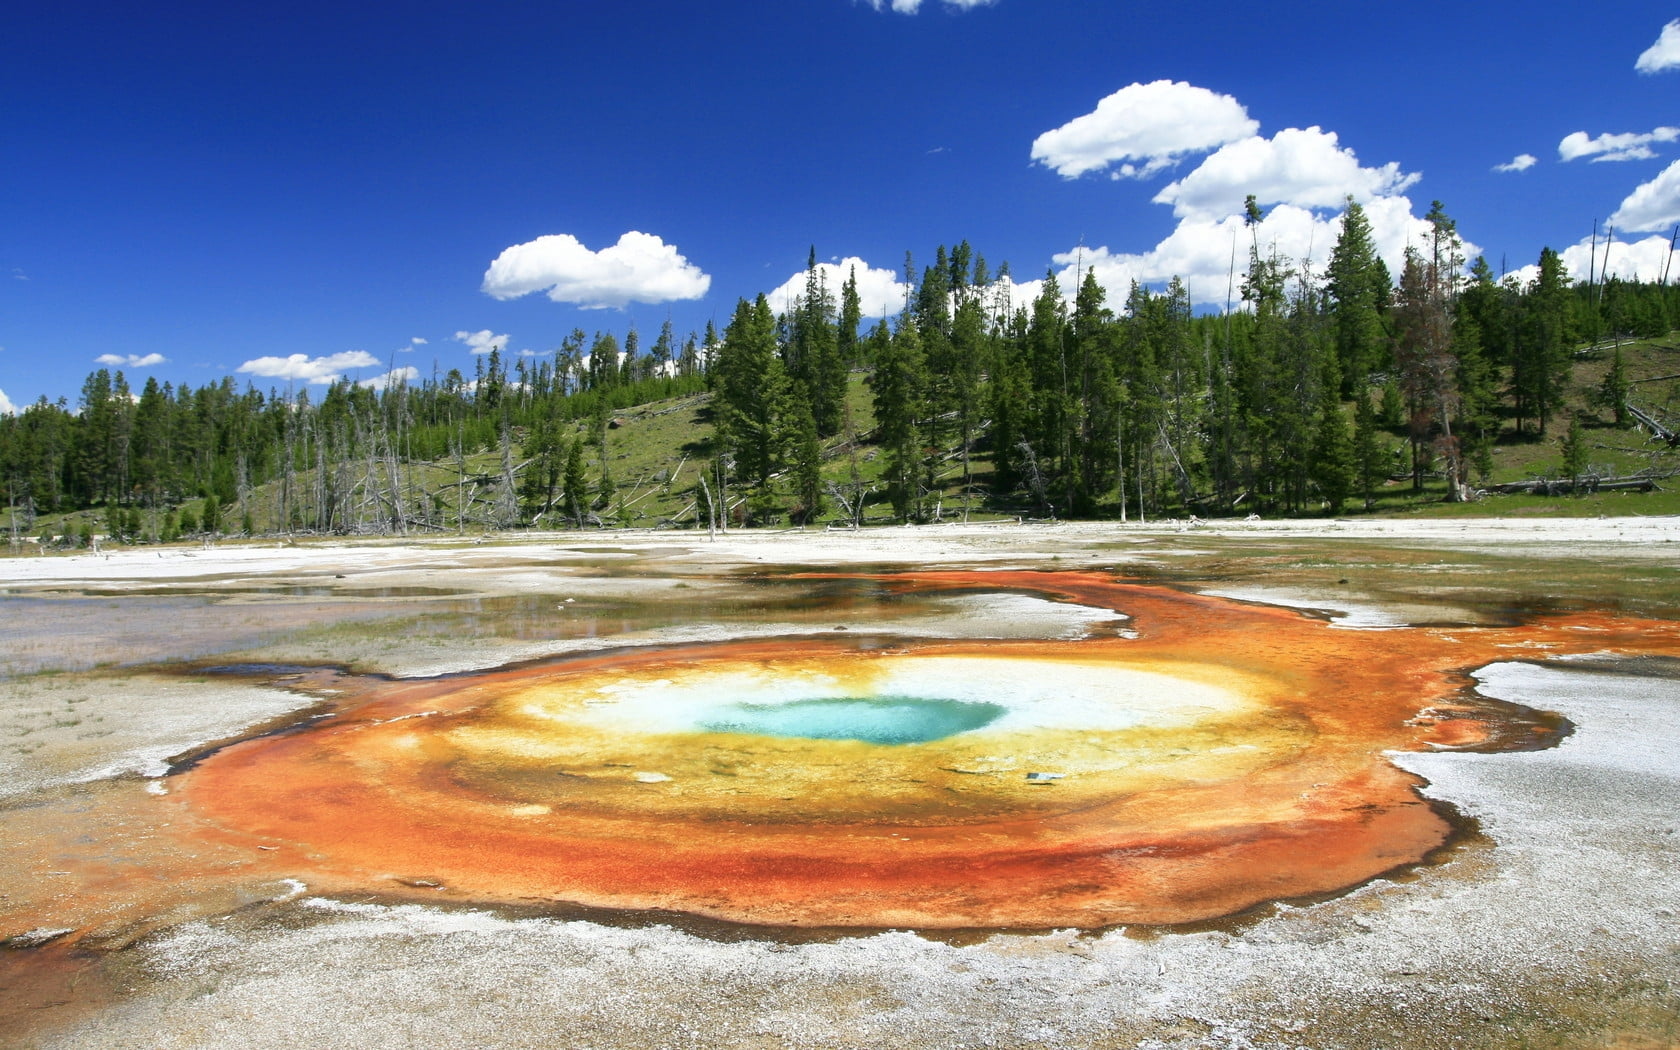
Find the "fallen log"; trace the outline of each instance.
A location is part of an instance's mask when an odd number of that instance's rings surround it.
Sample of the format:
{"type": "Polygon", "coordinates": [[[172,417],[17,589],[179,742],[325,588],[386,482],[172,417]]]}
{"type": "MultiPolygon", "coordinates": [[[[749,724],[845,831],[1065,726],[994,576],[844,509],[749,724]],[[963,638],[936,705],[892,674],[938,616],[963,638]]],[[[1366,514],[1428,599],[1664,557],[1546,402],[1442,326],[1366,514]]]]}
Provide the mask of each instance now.
{"type": "Polygon", "coordinates": [[[1650,414],[1641,409],[1630,401],[1624,403],[1627,410],[1632,416],[1654,436],[1663,441],[1671,447],[1680,446],[1680,434],[1669,428],[1650,414]]]}
{"type": "Polygon", "coordinates": [[[1528,494],[1554,496],[1572,494],[1579,492],[1635,491],[1648,492],[1658,490],[1657,479],[1650,477],[1602,478],[1591,476],[1584,476],[1578,479],[1558,478],[1541,478],[1490,486],[1484,491],[1502,494],[1528,494]]]}

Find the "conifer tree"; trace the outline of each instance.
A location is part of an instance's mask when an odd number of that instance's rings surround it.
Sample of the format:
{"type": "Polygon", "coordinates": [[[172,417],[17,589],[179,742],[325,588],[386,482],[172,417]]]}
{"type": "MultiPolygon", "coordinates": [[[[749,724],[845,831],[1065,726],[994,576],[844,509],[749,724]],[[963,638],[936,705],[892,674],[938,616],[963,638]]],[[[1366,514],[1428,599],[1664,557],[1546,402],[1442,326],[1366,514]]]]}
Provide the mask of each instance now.
{"type": "Polygon", "coordinates": [[[714,417],[720,448],[733,462],[739,475],[759,487],[767,484],[781,453],[781,429],[776,412],[787,382],[786,370],[777,352],[776,325],[766,297],[761,292],[752,304],[742,299],[724,333],[715,362],[708,377],[714,391],[714,417]]]}
{"type": "Polygon", "coordinates": [[[822,448],[810,407],[802,403],[792,406],[791,470],[795,504],[791,517],[800,524],[808,524],[817,520],[825,511],[822,473],[822,448]]]}
{"type": "Polygon", "coordinates": [[[716,360],[720,347],[720,341],[715,324],[712,320],[708,319],[701,347],[700,363],[703,371],[709,372],[716,360]]]}
{"type": "Polygon", "coordinates": [[[813,246],[808,257],[805,292],[790,320],[785,359],[790,379],[802,390],[819,435],[830,436],[839,431],[845,391],[847,365],[841,355],[834,318],[835,306],[818,267],[813,246]]]}
{"type": "Polygon", "coordinates": [[[1623,359],[1622,349],[1619,343],[1613,350],[1611,363],[1598,389],[1597,398],[1600,406],[1608,409],[1612,412],[1615,424],[1618,428],[1627,426],[1627,401],[1630,390],[1630,386],[1623,359]]]}
{"type": "Polygon", "coordinates": [[[927,372],[928,432],[925,436],[930,444],[944,446],[947,435],[942,432],[944,419],[955,419],[959,409],[959,369],[951,339],[951,311],[950,266],[945,246],[937,248],[935,264],[924,270],[914,298],[913,309],[927,372]]]}
{"type": "Polygon", "coordinates": [[[1000,495],[1008,495],[1017,491],[1025,480],[1023,448],[1030,447],[1032,407],[1031,374],[1025,355],[1025,333],[1029,323],[1023,309],[1005,316],[1006,328],[996,343],[991,356],[988,411],[991,421],[988,437],[993,461],[993,489],[1000,495]]]}
{"type": "Polygon", "coordinates": [[[611,332],[597,332],[590,347],[586,381],[587,388],[596,391],[604,391],[616,388],[620,383],[620,349],[616,338],[611,332]]]}
{"type": "Polygon", "coordinates": [[[1544,248],[1540,256],[1537,274],[1526,295],[1523,321],[1513,363],[1512,386],[1515,395],[1519,429],[1525,418],[1537,421],[1539,435],[1543,436],[1553,413],[1562,405],[1570,367],[1569,344],[1573,337],[1570,317],[1569,276],[1558,254],[1550,248],[1544,248]]]}
{"type": "Polygon", "coordinates": [[[561,490],[565,461],[565,449],[564,442],[552,417],[544,413],[529,426],[520,451],[528,459],[520,480],[519,491],[527,519],[539,518],[551,510],[561,490]]]}
{"type": "Polygon", "coordinates": [[[1454,317],[1462,258],[1455,222],[1448,218],[1437,200],[1428,216],[1432,230],[1427,254],[1409,248],[1393,313],[1395,359],[1409,414],[1409,431],[1412,441],[1414,491],[1420,491],[1428,453],[1439,452],[1443,458],[1450,502],[1463,502],[1472,497],[1468,485],[1468,461],[1454,429],[1460,410],[1459,363],[1455,355],[1454,317]]]}
{"type": "Polygon", "coordinates": [[[640,353],[640,340],[639,333],[635,325],[631,324],[626,332],[623,344],[623,351],[619,361],[618,386],[629,386],[642,377],[645,371],[645,364],[640,353]]]}
{"type": "Polygon", "coordinates": [[[617,485],[611,474],[610,466],[603,457],[601,468],[601,475],[597,485],[596,496],[593,504],[595,508],[605,510],[610,509],[614,498],[617,494],[617,485]]]}
{"type": "Polygon", "coordinates": [[[1383,318],[1391,292],[1390,274],[1376,251],[1370,224],[1362,206],[1350,196],[1347,200],[1340,233],[1331,255],[1326,275],[1335,350],[1345,397],[1365,388],[1372,373],[1384,370],[1388,362],[1388,342],[1383,318]]]}
{"type": "Polygon", "coordinates": [[[1105,304],[1106,294],[1093,272],[1087,269],[1081,278],[1066,336],[1073,389],[1076,453],[1068,465],[1072,481],[1069,511],[1083,515],[1094,513],[1099,496],[1105,492],[1119,438],[1120,416],[1129,404],[1131,412],[1141,420],[1137,429],[1146,439],[1146,447],[1153,447],[1155,427],[1155,384],[1153,347],[1147,357],[1132,359],[1132,375],[1117,375],[1114,317],[1105,304]]]}
{"type": "Polygon", "coordinates": [[[1561,443],[1564,471],[1570,477],[1573,491],[1579,496],[1582,476],[1588,472],[1590,452],[1579,416],[1573,415],[1567,432],[1561,443]]]}
{"type": "Polygon", "coordinates": [[[984,304],[981,296],[971,290],[960,296],[953,315],[949,342],[951,349],[949,386],[956,416],[956,437],[960,448],[965,495],[971,482],[970,450],[976,439],[982,405],[980,401],[982,363],[988,352],[988,336],[984,304]]]}
{"type": "Polygon", "coordinates": [[[1023,456],[1031,459],[1042,486],[1041,500],[1061,499],[1065,509],[1072,500],[1075,429],[1074,397],[1067,352],[1066,310],[1055,273],[1048,271],[1040,295],[1033,301],[1024,334],[1024,356],[1028,371],[1029,393],[1022,429],[1023,456]]]}
{"type": "MultiPolygon", "coordinates": [[[[1334,355],[1326,355],[1320,386],[1320,402],[1313,450],[1312,477],[1331,515],[1340,514],[1348,497],[1352,493],[1359,470],[1354,442],[1350,440],[1339,397],[1338,363],[1334,355]]],[[[1367,403],[1365,397],[1360,395],[1361,406],[1367,403]]]]}
{"type": "Polygon", "coordinates": [[[691,332],[685,340],[677,364],[676,371],[678,376],[685,378],[699,375],[701,368],[701,357],[697,337],[691,332]]]}
{"type": "MultiPolygon", "coordinates": [[[[1290,367],[1291,343],[1300,333],[1291,333],[1289,283],[1296,274],[1272,249],[1262,254],[1256,236],[1252,239],[1249,266],[1242,288],[1242,297],[1251,310],[1238,318],[1237,337],[1233,342],[1231,363],[1236,413],[1235,430],[1238,463],[1246,489],[1275,501],[1284,475],[1282,450],[1285,438],[1300,435],[1301,413],[1290,411],[1294,369],[1290,367]]],[[[1251,230],[1261,221],[1252,196],[1248,208],[1251,230]]]]}
{"type": "Polygon", "coordinates": [[[847,370],[863,364],[860,337],[860,328],[862,320],[861,300],[857,285],[855,264],[850,270],[842,287],[836,334],[836,354],[839,361],[847,370]]]}
{"type": "Polygon", "coordinates": [[[1385,480],[1387,473],[1387,456],[1383,449],[1378,433],[1378,416],[1367,395],[1361,394],[1356,397],[1356,405],[1352,455],[1356,483],[1367,511],[1373,507],[1377,487],[1385,480]]]}
{"type": "Polygon", "coordinates": [[[653,377],[662,378],[667,377],[671,372],[676,353],[674,332],[671,320],[667,318],[663,323],[659,334],[650,352],[648,374],[653,377]]]}
{"type": "Polygon", "coordinates": [[[1454,313],[1454,353],[1458,360],[1461,429],[1466,454],[1484,478],[1492,469],[1492,451],[1500,430],[1502,396],[1504,384],[1503,362],[1507,360],[1504,291],[1500,288],[1484,258],[1478,257],[1470,266],[1470,279],[1459,296],[1454,313]]]}
{"type": "Polygon", "coordinates": [[[591,502],[584,456],[584,440],[579,436],[567,444],[562,485],[566,510],[576,525],[582,526],[591,502]]]}
{"type": "Polygon", "coordinates": [[[921,486],[922,418],[926,384],[925,361],[915,319],[907,314],[901,320],[897,330],[881,349],[870,383],[873,395],[879,442],[885,453],[884,481],[896,516],[905,521],[919,520],[923,511],[921,486]]]}

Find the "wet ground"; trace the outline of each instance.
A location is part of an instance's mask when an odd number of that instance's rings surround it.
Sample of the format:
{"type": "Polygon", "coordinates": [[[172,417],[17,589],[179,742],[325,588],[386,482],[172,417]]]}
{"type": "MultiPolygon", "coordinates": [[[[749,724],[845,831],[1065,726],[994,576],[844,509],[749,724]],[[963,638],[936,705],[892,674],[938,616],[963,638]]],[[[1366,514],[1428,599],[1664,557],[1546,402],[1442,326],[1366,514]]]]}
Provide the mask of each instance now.
{"type": "MultiPolygon", "coordinates": [[[[1671,618],[1680,603],[1666,529],[1578,538],[1497,532],[1419,538],[1090,528],[925,530],[672,542],[671,534],[577,547],[563,535],[522,544],[354,546],[160,557],[0,560],[7,644],[0,687],[0,1045],[678,1045],[1671,1046],[1677,1036],[1680,703],[1671,618]],[[1218,853],[1233,904],[1176,870],[1151,888],[1202,901],[1199,914],[1056,912],[1054,884],[1109,902],[1141,896],[1115,858],[1166,843],[1115,840],[1118,811],[1153,804],[1119,738],[1092,744],[1089,730],[998,718],[991,747],[955,754],[962,732],[907,744],[781,733],[782,770],[722,799],[715,763],[769,738],[691,720],[632,755],[546,755],[530,736],[531,706],[552,697],[573,745],[590,731],[623,737],[577,696],[666,661],[725,657],[745,646],[804,661],[838,652],[993,660],[1000,691],[1018,693],[999,657],[1172,660],[1236,694],[1264,732],[1237,739],[1230,725],[1150,727],[1200,765],[1174,782],[1226,822],[1289,830],[1295,869],[1331,871],[1349,855],[1301,833],[1303,796],[1317,790],[1368,847],[1363,871],[1293,889],[1218,853]],[[461,827],[490,808],[545,844],[568,805],[612,826],[600,884],[664,887],[660,893],[565,893],[531,878],[507,893],[507,868],[470,835],[454,858],[394,850],[389,830],[407,821],[411,842],[448,840],[447,810],[420,799],[469,798],[461,827]],[[1012,810],[1056,848],[1004,847],[1014,862],[985,906],[983,870],[926,829],[993,823],[1012,810]],[[916,868],[958,873],[915,912],[861,919],[844,886],[916,868]],[[774,827],[785,859],[788,826],[802,829],[805,865],[757,875],[721,859],[769,855],[740,829],[774,827]],[[385,750],[319,746],[357,715],[385,750]],[[809,860],[838,822],[853,839],[849,866],[809,860]],[[1028,738],[1059,767],[1030,770],[996,760],[1028,738]],[[1318,752],[1332,723],[1396,727],[1318,752]],[[910,582],[904,571],[984,570],[953,587],[910,582]],[[1070,842],[1106,867],[1066,880],[1070,842]],[[873,768],[848,790],[812,768],[873,768]],[[699,742],[706,781],[672,756],[699,742]],[[554,764],[588,782],[559,790],[545,777],[554,764]],[[1230,756],[1277,746],[1254,772],[1230,756]],[[475,694],[493,667],[506,691],[475,694]],[[440,701],[463,711],[438,733],[440,701]],[[1218,783],[1278,785],[1277,797],[1218,783]],[[870,746],[899,765],[867,767],[870,746]]],[[[1264,835],[1229,833],[1263,855],[1264,835]]]]}

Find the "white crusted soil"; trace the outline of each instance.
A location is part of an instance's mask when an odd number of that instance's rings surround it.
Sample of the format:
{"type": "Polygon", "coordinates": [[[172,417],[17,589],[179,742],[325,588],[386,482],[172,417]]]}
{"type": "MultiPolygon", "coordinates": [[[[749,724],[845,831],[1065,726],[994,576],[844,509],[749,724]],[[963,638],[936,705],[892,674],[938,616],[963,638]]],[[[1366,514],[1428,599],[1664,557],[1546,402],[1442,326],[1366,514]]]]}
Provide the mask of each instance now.
{"type": "MultiPolygon", "coordinates": [[[[1664,1047],[1680,1042],[1680,681],[1564,666],[1496,665],[1481,676],[1485,693],[1564,713],[1579,729],[1557,749],[1530,754],[1397,754],[1393,760],[1429,779],[1427,792],[1477,819],[1482,832],[1436,864],[1318,903],[1277,906],[1221,930],[1008,933],[952,944],[900,931],[796,944],[748,935],[726,940],[671,926],[638,927],[312,898],[298,886],[294,898],[171,928],[118,955],[127,995],[65,1030],[1,1044],[70,1048],[695,1047],[1068,1047],[1235,1048],[1664,1047]]],[[[978,527],[799,536],[601,538],[604,545],[687,547],[658,555],[676,563],[972,564],[1082,558],[1091,543],[1150,544],[1147,534],[1106,526],[978,527]]],[[[36,754],[4,755],[5,773],[27,787],[144,763],[162,748],[215,737],[296,699],[236,688],[211,697],[177,688],[61,703],[112,721],[154,703],[158,709],[84,754],[70,737],[52,737],[36,754]]],[[[1350,533],[1457,549],[1574,549],[1598,543],[1629,559],[1668,558],[1680,526],[1669,522],[1316,524],[1318,535],[1350,533]]],[[[418,546],[247,555],[215,572],[379,571],[420,576],[416,553],[492,574],[491,556],[568,556],[551,543],[436,553],[418,546]]],[[[23,586],[66,580],[159,580],[133,562],[0,559],[0,576],[23,586]]],[[[60,717],[48,679],[6,683],[0,725],[65,733],[36,722],[60,717]]],[[[1041,619],[1034,630],[1109,630],[1112,623],[1078,616],[1041,619]]],[[[1221,529],[1310,536],[1305,525],[1258,523],[1221,529]]]]}
{"type": "Polygon", "coordinates": [[[1397,760],[1431,779],[1430,792],[1476,816],[1493,844],[1470,845],[1444,865],[1318,904],[1282,908],[1231,932],[999,935],[963,947],[896,932],[801,945],[751,939],[729,944],[667,927],[627,929],[575,921],[501,918],[487,913],[305,901],[251,923],[196,922],[144,947],[152,991],[54,1043],[62,1047],[362,1047],[416,1045],[495,1047],[926,1047],[987,1046],[1300,1047],[1581,1045],[1617,1017],[1625,997],[1635,1024],[1660,1025],[1680,979],[1680,745],[1680,682],[1510,664],[1483,673],[1485,693],[1563,711],[1581,727],[1557,750],[1515,755],[1401,755],[1397,760]]]}
{"type": "Polygon", "coordinates": [[[283,690],[235,683],[141,676],[125,678],[121,691],[111,690],[109,681],[82,675],[38,675],[0,685],[0,801],[57,785],[131,775],[160,778],[167,770],[168,759],[198,746],[234,736],[248,728],[311,705],[311,698],[283,690]]]}

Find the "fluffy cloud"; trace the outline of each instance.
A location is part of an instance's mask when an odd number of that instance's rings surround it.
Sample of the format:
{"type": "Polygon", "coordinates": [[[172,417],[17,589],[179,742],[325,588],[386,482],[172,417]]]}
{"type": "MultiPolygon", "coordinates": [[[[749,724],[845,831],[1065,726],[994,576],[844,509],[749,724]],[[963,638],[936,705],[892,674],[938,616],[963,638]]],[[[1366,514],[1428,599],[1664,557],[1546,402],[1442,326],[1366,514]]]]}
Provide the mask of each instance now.
{"type": "Polygon", "coordinates": [[[414,382],[420,380],[420,373],[417,368],[410,366],[405,366],[393,370],[384,374],[359,381],[357,385],[377,390],[384,390],[395,384],[402,384],[414,382]]]}
{"type": "Polygon", "coordinates": [[[1680,68],[1680,19],[1676,19],[1665,26],[1654,44],[1640,55],[1636,62],[1636,71],[1647,74],[1680,68]]]}
{"type": "Polygon", "coordinates": [[[1188,156],[1255,135],[1260,126],[1234,98],[1183,82],[1160,80],[1146,84],[1136,82],[1102,99],[1094,110],[1037,137],[1032,146],[1031,158],[1070,178],[1118,164],[1113,177],[1148,177],[1188,156]]]}
{"type": "Polygon", "coordinates": [[[0,415],[14,415],[18,412],[17,407],[7,396],[3,390],[0,390],[0,415]]]}
{"type": "MultiPolygon", "coordinates": [[[[1179,221],[1175,229],[1154,247],[1142,252],[1114,252],[1105,246],[1072,250],[1053,256],[1056,277],[1065,297],[1072,297],[1085,272],[1093,273],[1113,308],[1121,308],[1133,282],[1158,288],[1176,276],[1184,282],[1194,303],[1201,306],[1239,305],[1241,277],[1253,247],[1320,278],[1340,232],[1342,211],[1349,197],[1362,202],[1376,249],[1393,273],[1399,273],[1407,246],[1424,244],[1431,230],[1404,194],[1421,176],[1401,171],[1397,162],[1369,168],[1332,133],[1317,127],[1283,129],[1268,138],[1254,133],[1258,126],[1235,100],[1178,83],[1137,84],[1104,100],[1097,111],[1037,140],[1033,156],[1067,176],[1124,160],[1121,175],[1145,175],[1163,166],[1158,160],[1194,152],[1194,146],[1173,147],[1167,135],[1182,132],[1186,144],[1201,136],[1204,149],[1219,146],[1189,173],[1158,191],[1153,201],[1171,206],[1179,221]],[[1131,116],[1128,104],[1160,91],[1162,107],[1177,101],[1179,109],[1166,118],[1146,110],[1131,116]],[[1256,228],[1246,226],[1243,203],[1250,193],[1268,212],[1256,228]]],[[[1526,153],[1496,170],[1521,171],[1538,162],[1526,153]]],[[[1029,299],[1039,293],[1043,283],[1034,281],[1011,290],[1029,299]]],[[[1480,249],[1467,242],[1464,254],[1473,258],[1480,249]]]]}
{"type": "MultiPolygon", "coordinates": [[[[895,12],[903,14],[916,14],[922,5],[923,0],[865,0],[874,10],[879,11],[889,8],[895,12]]],[[[949,9],[968,10],[993,4],[997,0],[943,0],[944,5],[949,9]]]]}
{"type": "Polygon", "coordinates": [[[1675,161],[1654,179],[1639,186],[1623,201],[1619,209],[1609,220],[1614,228],[1631,231],[1650,231],[1662,229],[1680,222],[1680,161],[1675,161]]]}
{"type": "Polygon", "coordinates": [[[96,358],[96,363],[116,367],[141,368],[151,367],[168,362],[166,358],[160,353],[155,352],[144,355],[133,355],[103,354],[96,358]]]}
{"type": "Polygon", "coordinates": [[[1583,131],[1571,133],[1559,143],[1558,150],[1561,159],[1566,162],[1588,156],[1594,162],[1648,159],[1656,155],[1650,148],[1651,143],[1666,143],[1680,140],[1680,128],[1664,126],[1647,133],[1604,134],[1592,139],[1583,131]]]}
{"type": "Polygon", "coordinates": [[[358,368],[376,367],[380,362],[366,351],[356,350],[313,358],[301,353],[284,357],[268,356],[246,361],[236,371],[263,377],[306,381],[313,384],[324,385],[337,381],[345,371],[358,368]]]}
{"type": "MultiPolygon", "coordinates": [[[[901,312],[905,303],[906,287],[895,270],[874,268],[858,257],[846,257],[838,263],[817,263],[817,269],[828,291],[838,304],[842,287],[850,274],[855,274],[862,316],[866,319],[894,316],[901,312]]],[[[802,268],[766,296],[771,308],[778,313],[788,312],[791,304],[796,305],[805,295],[806,273],[802,268]]]]}
{"type": "Polygon", "coordinates": [[[489,328],[475,332],[457,331],[454,336],[454,340],[466,344],[472,354],[489,354],[493,349],[507,347],[509,338],[508,334],[495,334],[489,328]]]}
{"type": "Polygon", "coordinates": [[[632,302],[652,304],[671,301],[699,299],[705,295],[712,279],[655,235],[630,230],[614,245],[592,252],[570,234],[547,235],[507,248],[493,261],[483,277],[482,291],[503,301],[544,289],[552,301],[575,304],[586,309],[621,308],[632,302]]]}
{"type": "MultiPolygon", "coordinates": [[[[1182,280],[1195,304],[1224,308],[1228,294],[1233,305],[1240,305],[1240,286],[1251,249],[1257,245],[1262,253],[1273,253],[1297,270],[1305,263],[1315,275],[1322,275],[1341,228],[1341,217],[1290,204],[1275,206],[1252,231],[1241,214],[1186,218],[1157,247],[1141,253],[1116,253],[1103,246],[1059,253],[1053,259],[1064,294],[1071,295],[1083,271],[1091,271],[1106,292],[1111,308],[1121,307],[1133,281],[1156,288],[1176,276],[1182,280]]],[[[1371,228],[1374,246],[1392,273],[1399,274],[1406,247],[1424,245],[1429,233],[1428,223],[1412,214],[1412,204],[1406,197],[1379,197],[1362,203],[1371,228]]],[[[1464,245],[1467,258],[1479,253],[1475,244],[1464,245]]]]}
{"type": "Polygon", "coordinates": [[[1339,208],[1349,194],[1360,200],[1403,193],[1420,176],[1401,172],[1395,162],[1376,168],[1362,167],[1352,150],[1338,146],[1338,135],[1316,127],[1282,129],[1273,138],[1250,137],[1223,146],[1183,179],[1168,185],[1153,200],[1172,205],[1178,217],[1227,215],[1240,208],[1246,195],[1254,194],[1261,205],[1283,204],[1322,209],[1339,208]]]}
{"type": "MultiPolygon", "coordinates": [[[[1635,242],[1615,241],[1607,250],[1603,240],[1585,239],[1560,251],[1559,256],[1572,280],[1584,284],[1592,274],[1599,279],[1611,275],[1632,280],[1655,281],[1663,276],[1666,259],[1671,281],[1680,270],[1680,252],[1671,251],[1669,238],[1654,235],[1635,242]]],[[[1505,277],[1526,285],[1538,277],[1538,264],[1530,264],[1509,272],[1505,277]]]]}
{"type": "Polygon", "coordinates": [[[1510,162],[1494,166],[1493,171],[1502,173],[1513,172],[1519,172],[1527,170],[1538,163],[1538,158],[1533,155],[1524,153],[1518,155],[1510,162]]]}

